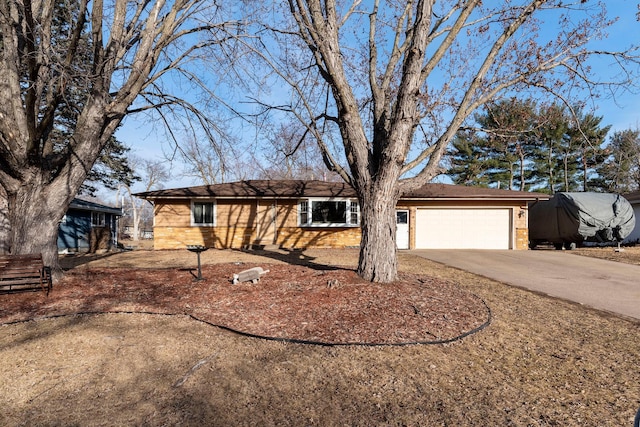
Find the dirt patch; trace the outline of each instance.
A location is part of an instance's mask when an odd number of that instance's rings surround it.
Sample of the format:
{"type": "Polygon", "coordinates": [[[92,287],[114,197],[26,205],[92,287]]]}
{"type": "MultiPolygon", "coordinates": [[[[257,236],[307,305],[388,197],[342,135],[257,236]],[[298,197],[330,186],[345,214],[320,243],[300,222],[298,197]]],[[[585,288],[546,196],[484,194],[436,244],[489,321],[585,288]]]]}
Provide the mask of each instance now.
{"type": "MultiPolygon", "coordinates": [[[[511,287],[404,253],[400,255],[401,271],[452,284],[486,301],[492,312],[492,323],[482,331],[449,344],[389,347],[306,345],[247,337],[211,326],[185,315],[118,314],[66,316],[0,326],[0,375],[1,425],[185,425],[189,426],[212,425],[343,425],[568,426],[601,425],[630,426],[640,405],[640,324],[511,287]]],[[[352,269],[357,259],[357,250],[292,253],[252,253],[210,251],[203,253],[204,264],[244,262],[248,265],[305,265],[319,271],[319,266],[344,265],[352,269]]],[[[125,267],[194,267],[195,256],[187,252],[133,253],[77,259],[74,271],[125,267]]],[[[2,306],[14,296],[3,295],[2,306]]],[[[121,292],[122,299],[132,298],[127,292],[121,292]]]]}

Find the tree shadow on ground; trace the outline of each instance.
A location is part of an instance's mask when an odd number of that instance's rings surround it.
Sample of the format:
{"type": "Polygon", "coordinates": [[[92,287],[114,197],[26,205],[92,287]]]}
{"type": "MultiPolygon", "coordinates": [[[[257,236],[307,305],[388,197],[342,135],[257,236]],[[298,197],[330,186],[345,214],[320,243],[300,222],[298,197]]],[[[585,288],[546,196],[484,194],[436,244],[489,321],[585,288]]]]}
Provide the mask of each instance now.
{"type": "Polygon", "coordinates": [[[77,253],[65,255],[59,255],[58,257],[60,265],[63,271],[67,271],[94,261],[106,259],[112,257],[121,253],[123,251],[110,251],[103,253],[77,253]]]}
{"type": "Polygon", "coordinates": [[[275,250],[267,249],[263,247],[255,247],[251,249],[233,249],[241,253],[253,255],[271,259],[293,265],[304,266],[316,270],[322,271],[345,270],[353,270],[352,268],[346,267],[341,267],[317,262],[317,257],[306,254],[304,249],[291,249],[279,248],[275,250]]]}

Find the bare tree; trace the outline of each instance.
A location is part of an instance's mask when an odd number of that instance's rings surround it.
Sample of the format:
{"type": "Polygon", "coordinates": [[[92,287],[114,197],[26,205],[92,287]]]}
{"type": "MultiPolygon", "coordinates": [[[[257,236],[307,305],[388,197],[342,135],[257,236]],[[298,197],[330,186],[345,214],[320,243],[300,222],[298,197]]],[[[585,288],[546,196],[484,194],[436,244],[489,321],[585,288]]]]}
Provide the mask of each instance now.
{"type": "Polygon", "coordinates": [[[208,124],[208,118],[189,102],[184,87],[173,87],[168,78],[188,76],[188,84],[207,91],[207,83],[195,70],[194,61],[210,57],[211,49],[223,46],[238,34],[237,24],[222,17],[222,11],[215,1],[193,0],[164,1],[96,0],[47,0],[37,1],[0,1],[0,192],[5,198],[0,207],[2,250],[14,253],[43,252],[45,263],[58,266],[56,247],[57,225],[105,145],[123,119],[129,114],[146,111],[168,111],[159,116],[168,123],[169,115],[180,110],[203,125],[208,124]]]}
{"type": "MultiPolygon", "coordinates": [[[[163,183],[170,179],[170,174],[163,162],[159,161],[144,160],[139,158],[129,157],[129,163],[135,171],[142,174],[140,180],[144,185],[144,191],[149,191],[163,188],[163,183]]],[[[131,217],[132,231],[132,240],[138,241],[140,237],[140,225],[142,218],[142,212],[151,204],[148,201],[135,197],[130,185],[126,183],[122,183],[118,191],[123,193],[123,197],[126,197],[128,203],[123,203],[124,214],[131,217]]],[[[116,196],[119,200],[120,195],[116,196]]]]}
{"type": "Polygon", "coordinates": [[[441,157],[458,130],[477,109],[488,102],[514,93],[538,90],[545,94],[560,97],[568,106],[571,92],[616,84],[632,84],[635,78],[636,48],[632,47],[620,52],[606,52],[590,49],[590,43],[605,36],[604,31],[613,21],[607,18],[604,3],[591,1],[525,0],[504,2],[412,0],[339,1],[335,0],[287,0],[286,16],[281,23],[270,27],[273,39],[258,46],[255,52],[293,89],[290,103],[272,103],[270,108],[293,113],[316,139],[328,166],[353,185],[360,201],[362,234],[358,273],[370,281],[387,282],[396,279],[397,259],[395,239],[395,205],[401,195],[426,183],[442,172],[441,157]],[[616,79],[592,75],[588,61],[595,55],[608,55],[617,69],[616,79]],[[341,152],[332,151],[326,137],[337,132],[342,139],[341,152]]]}
{"type": "MultiPolygon", "coordinates": [[[[205,138],[199,139],[192,136],[188,136],[181,141],[176,150],[178,159],[180,159],[184,166],[183,176],[193,178],[194,181],[205,185],[210,185],[226,181],[230,176],[234,176],[238,161],[240,156],[236,155],[232,144],[227,144],[223,149],[223,144],[219,143],[217,139],[214,140],[205,138]]],[[[225,135],[224,138],[228,141],[232,140],[231,136],[225,135]]],[[[176,157],[175,154],[168,157],[168,161],[176,157]]]]}
{"type": "Polygon", "coordinates": [[[268,179],[305,179],[331,181],[342,180],[338,174],[327,171],[320,153],[313,139],[305,127],[296,122],[289,121],[277,123],[267,137],[267,142],[261,148],[261,166],[257,177],[268,179]]]}

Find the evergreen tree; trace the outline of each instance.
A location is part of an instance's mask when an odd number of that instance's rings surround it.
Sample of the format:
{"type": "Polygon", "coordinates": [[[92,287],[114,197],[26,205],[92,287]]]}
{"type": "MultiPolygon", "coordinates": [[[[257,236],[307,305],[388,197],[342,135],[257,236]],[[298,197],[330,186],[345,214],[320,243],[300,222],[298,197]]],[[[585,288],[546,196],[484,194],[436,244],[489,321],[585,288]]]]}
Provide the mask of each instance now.
{"type": "Polygon", "coordinates": [[[562,106],[555,104],[538,106],[535,101],[512,99],[487,105],[483,113],[474,117],[479,127],[458,132],[449,152],[450,166],[448,173],[456,184],[492,186],[525,191],[533,190],[552,194],[558,191],[584,191],[603,190],[606,186],[597,174],[597,166],[607,158],[601,146],[611,126],[601,127],[602,118],[591,114],[583,114],[579,109],[575,118],[562,106]]]}
{"type": "Polygon", "coordinates": [[[500,177],[507,177],[508,189],[517,189],[523,191],[527,188],[529,146],[531,142],[530,138],[535,118],[535,103],[531,100],[520,100],[516,98],[491,104],[485,110],[485,115],[479,117],[479,123],[488,135],[489,144],[493,147],[491,159],[492,165],[497,169],[500,165],[504,166],[503,172],[494,172],[494,178],[498,183],[500,177]]]}
{"type": "Polygon", "coordinates": [[[97,183],[111,190],[116,190],[121,184],[130,187],[133,183],[141,180],[132,168],[129,161],[129,155],[130,149],[114,137],[111,137],[104,149],[103,149],[81,188],[80,192],[87,194],[94,195],[97,190],[97,183]]]}
{"type": "Polygon", "coordinates": [[[624,193],[634,191],[640,189],[640,130],[632,130],[616,131],[610,139],[609,144],[605,147],[606,159],[599,167],[597,171],[600,178],[596,183],[602,191],[620,193],[624,193]]]}
{"type": "MultiPolygon", "coordinates": [[[[64,90],[59,100],[58,113],[52,117],[53,123],[50,135],[52,141],[54,156],[63,155],[65,150],[72,145],[70,139],[77,122],[78,116],[85,106],[86,100],[86,80],[82,77],[90,73],[92,41],[85,27],[75,30],[72,24],[79,20],[80,6],[78,0],[56,0],[54,7],[54,13],[52,19],[52,41],[58,45],[61,52],[71,48],[69,40],[74,40],[72,31],[81,31],[74,42],[77,58],[70,65],[71,71],[66,71],[72,78],[65,78],[64,90]]],[[[139,179],[129,165],[127,157],[130,149],[112,135],[105,145],[78,192],[95,196],[98,184],[112,190],[117,189],[119,183],[130,185],[139,179]]],[[[42,94],[45,99],[50,94],[42,94]]]]}
{"type": "Polygon", "coordinates": [[[537,113],[537,121],[534,134],[535,143],[532,153],[534,182],[532,188],[534,190],[553,194],[561,189],[562,181],[562,160],[563,156],[566,151],[564,138],[568,128],[568,117],[563,108],[553,103],[552,105],[540,107],[537,113]]]}
{"type": "Polygon", "coordinates": [[[453,140],[451,148],[448,153],[450,165],[447,173],[452,179],[455,184],[462,185],[482,187],[489,187],[492,181],[490,174],[491,166],[487,158],[488,154],[488,145],[486,139],[477,136],[474,132],[468,131],[460,131],[453,140]]]}
{"type": "Polygon", "coordinates": [[[570,180],[571,184],[568,191],[588,191],[597,190],[599,187],[590,185],[598,178],[596,167],[603,162],[605,157],[602,145],[611,127],[610,125],[602,127],[602,116],[597,116],[590,113],[586,114],[579,114],[578,121],[571,121],[567,134],[569,142],[574,148],[574,155],[576,156],[578,166],[570,180]]]}
{"type": "Polygon", "coordinates": [[[526,190],[531,176],[529,164],[530,149],[535,122],[535,102],[531,100],[522,101],[515,98],[488,104],[482,113],[474,117],[480,129],[459,132],[453,144],[453,148],[449,153],[452,165],[448,172],[456,183],[486,186],[492,185],[509,189],[526,190]]]}

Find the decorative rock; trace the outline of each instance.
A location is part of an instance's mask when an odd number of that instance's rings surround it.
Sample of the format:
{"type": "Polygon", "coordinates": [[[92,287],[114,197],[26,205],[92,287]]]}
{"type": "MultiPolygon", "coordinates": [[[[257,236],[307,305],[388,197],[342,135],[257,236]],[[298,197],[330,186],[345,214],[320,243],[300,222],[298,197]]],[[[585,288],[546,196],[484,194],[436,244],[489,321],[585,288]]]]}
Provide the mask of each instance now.
{"type": "Polygon", "coordinates": [[[261,276],[270,271],[268,270],[264,270],[260,267],[255,267],[250,269],[242,271],[236,274],[233,274],[232,283],[236,284],[240,282],[245,282],[250,281],[255,284],[259,281],[261,276]]]}

